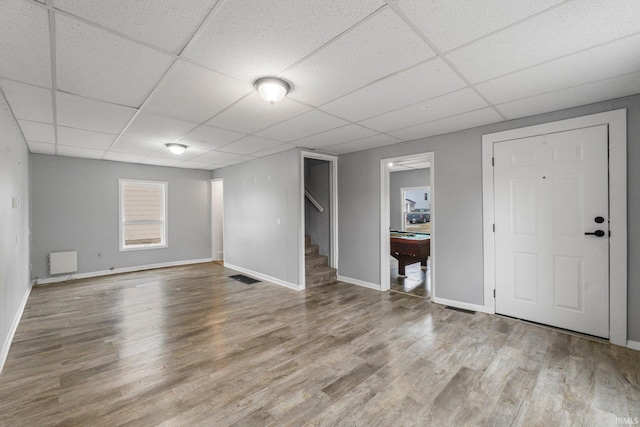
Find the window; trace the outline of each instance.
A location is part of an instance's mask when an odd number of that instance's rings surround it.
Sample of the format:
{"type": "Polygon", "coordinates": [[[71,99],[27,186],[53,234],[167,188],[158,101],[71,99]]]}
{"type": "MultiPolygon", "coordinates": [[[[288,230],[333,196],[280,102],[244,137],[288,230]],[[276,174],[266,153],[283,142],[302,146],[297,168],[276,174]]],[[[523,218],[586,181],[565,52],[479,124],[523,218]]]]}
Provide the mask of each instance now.
{"type": "Polygon", "coordinates": [[[120,208],[120,251],[167,247],[167,182],[130,180],[122,179],[119,182],[120,208]]]}

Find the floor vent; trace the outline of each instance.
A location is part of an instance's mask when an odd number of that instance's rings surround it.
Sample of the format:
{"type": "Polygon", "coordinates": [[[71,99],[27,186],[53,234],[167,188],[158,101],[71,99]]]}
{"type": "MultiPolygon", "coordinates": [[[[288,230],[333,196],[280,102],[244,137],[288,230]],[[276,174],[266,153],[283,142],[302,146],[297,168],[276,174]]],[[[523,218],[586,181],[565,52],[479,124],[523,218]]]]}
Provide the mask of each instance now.
{"type": "Polygon", "coordinates": [[[245,284],[252,284],[260,282],[261,281],[256,279],[241,274],[235,275],[228,276],[234,280],[241,282],[245,284]]]}
{"type": "Polygon", "coordinates": [[[469,310],[455,307],[447,306],[444,308],[451,310],[469,314],[474,314],[477,312],[475,311],[469,310]]]}

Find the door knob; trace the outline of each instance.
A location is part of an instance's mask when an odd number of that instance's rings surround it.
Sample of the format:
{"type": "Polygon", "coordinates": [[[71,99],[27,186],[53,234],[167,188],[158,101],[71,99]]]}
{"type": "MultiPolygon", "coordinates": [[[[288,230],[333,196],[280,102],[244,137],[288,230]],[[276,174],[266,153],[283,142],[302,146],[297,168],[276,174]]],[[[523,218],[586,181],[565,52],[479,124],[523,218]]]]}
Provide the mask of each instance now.
{"type": "Polygon", "coordinates": [[[606,233],[602,230],[597,230],[594,232],[585,232],[585,235],[595,235],[597,237],[603,237],[605,234],[606,233]]]}
{"type": "Polygon", "coordinates": [[[600,216],[598,216],[594,218],[594,221],[599,224],[604,222],[604,218],[600,216]]]}

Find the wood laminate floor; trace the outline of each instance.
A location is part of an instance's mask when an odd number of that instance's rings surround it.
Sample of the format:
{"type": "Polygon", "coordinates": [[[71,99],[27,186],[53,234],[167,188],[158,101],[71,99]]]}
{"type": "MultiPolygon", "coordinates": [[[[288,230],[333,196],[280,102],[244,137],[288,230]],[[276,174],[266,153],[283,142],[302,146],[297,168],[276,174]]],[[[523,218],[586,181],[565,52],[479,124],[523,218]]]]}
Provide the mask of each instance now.
{"type": "Polygon", "coordinates": [[[491,315],[459,313],[421,299],[395,293],[383,293],[341,282],[298,292],[265,282],[248,286],[225,277],[236,272],[212,263],[81,280],[33,288],[0,379],[0,426],[152,426],[414,426],[478,425],[497,426],[620,425],[619,419],[640,417],[640,353],[491,315]]]}
{"type": "Polygon", "coordinates": [[[430,298],[431,294],[430,277],[430,260],[427,261],[427,269],[423,270],[420,262],[405,266],[405,277],[399,276],[398,269],[399,261],[390,256],[390,291],[403,293],[422,298],[430,298]]]}

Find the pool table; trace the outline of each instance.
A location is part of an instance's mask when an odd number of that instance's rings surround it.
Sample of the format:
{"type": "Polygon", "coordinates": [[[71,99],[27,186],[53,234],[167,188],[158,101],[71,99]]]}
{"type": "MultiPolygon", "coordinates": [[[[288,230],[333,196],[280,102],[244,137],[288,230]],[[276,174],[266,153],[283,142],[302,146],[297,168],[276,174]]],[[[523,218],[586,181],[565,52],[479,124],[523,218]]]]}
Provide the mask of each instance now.
{"type": "Polygon", "coordinates": [[[399,263],[398,272],[400,276],[406,276],[405,271],[405,266],[420,262],[423,269],[426,269],[426,264],[427,260],[430,255],[430,234],[422,233],[412,233],[393,231],[390,234],[390,250],[391,254],[399,263]]]}

